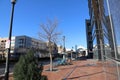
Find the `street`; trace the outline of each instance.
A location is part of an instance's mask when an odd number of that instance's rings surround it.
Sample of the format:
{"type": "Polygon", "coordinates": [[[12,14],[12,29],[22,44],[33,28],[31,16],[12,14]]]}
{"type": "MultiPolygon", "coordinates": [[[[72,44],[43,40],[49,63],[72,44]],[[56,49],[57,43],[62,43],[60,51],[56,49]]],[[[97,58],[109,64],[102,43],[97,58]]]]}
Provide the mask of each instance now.
{"type": "MultiPolygon", "coordinates": [[[[1,64],[0,65],[0,75],[3,75],[5,72],[5,63],[1,64]]],[[[9,70],[10,74],[12,71],[13,73],[14,63],[10,63],[9,70]]]]}

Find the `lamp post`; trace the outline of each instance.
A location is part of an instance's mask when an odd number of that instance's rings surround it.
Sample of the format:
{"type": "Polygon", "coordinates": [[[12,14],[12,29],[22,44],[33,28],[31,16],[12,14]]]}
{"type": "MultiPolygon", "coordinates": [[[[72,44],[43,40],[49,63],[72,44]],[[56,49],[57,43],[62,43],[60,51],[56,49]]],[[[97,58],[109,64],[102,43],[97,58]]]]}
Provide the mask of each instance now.
{"type": "Polygon", "coordinates": [[[63,36],[63,47],[64,45],[63,50],[63,59],[65,59],[65,36],[63,36]]]}
{"type": "Polygon", "coordinates": [[[72,46],[71,53],[71,61],[72,59],[73,48],[72,46]]]}
{"type": "Polygon", "coordinates": [[[63,43],[64,47],[64,48],[63,52],[65,53],[65,36],[63,36],[63,41],[64,45],[63,43]]]}
{"type": "Polygon", "coordinates": [[[77,58],[78,51],[77,50],[77,45],[75,45],[75,46],[76,58],[77,58]]]}
{"type": "Polygon", "coordinates": [[[12,8],[11,14],[10,23],[9,36],[8,40],[9,42],[9,47],[7,48],[8,52],[6,58],[6,62],[5,75],[5,80],[8,80],[9,78],[9,59],[10,55],[9,57],[10,53],[11,43],[12,29],[13,19],[14,12],[14,8],[16,1],[17,0],[11,0],[12,8]]]}

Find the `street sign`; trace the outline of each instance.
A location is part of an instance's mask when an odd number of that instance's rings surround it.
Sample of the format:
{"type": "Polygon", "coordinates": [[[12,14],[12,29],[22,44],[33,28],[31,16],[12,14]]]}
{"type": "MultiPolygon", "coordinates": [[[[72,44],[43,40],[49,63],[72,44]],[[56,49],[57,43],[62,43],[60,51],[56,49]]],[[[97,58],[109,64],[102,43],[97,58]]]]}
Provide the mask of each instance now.
{"type": "Polygon", "coordinates": [[[7,40],[6,43],[5,48],[7,48],[5,49],[10,48],[10,40],[7,40]]]}

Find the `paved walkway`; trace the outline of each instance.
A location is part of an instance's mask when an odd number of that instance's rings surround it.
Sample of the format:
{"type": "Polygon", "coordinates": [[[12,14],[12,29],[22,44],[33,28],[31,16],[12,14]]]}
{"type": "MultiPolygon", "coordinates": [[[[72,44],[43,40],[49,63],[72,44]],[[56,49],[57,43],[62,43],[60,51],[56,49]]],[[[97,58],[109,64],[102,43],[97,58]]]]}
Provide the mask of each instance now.
{"type": "MultiPolygon", "coordinates": [[[[43,73],[42,71],[42,75],[46,75],[48,78],[48,80],[105,80],[105,76],[104,76],[105,74],[103,70],[103,67],[101,62],[93,60],[88,60],[84,61],[75,61],[71,62],[74,64],[72,65],[68,65],[55,67],[54,69],[58,69],[55,71],[51,71],[53,72],[47,71],[45,71],[49,69],[49,65],[45,65],[44,68],[43,73]]],[[[9,80],[13,80],[11,76],[9,80]]],[[[109,79],[112,80],[116,80],[114,79],[109,79]]]]}
{"type": "Polygon", "coordinates": [[[94,60],[87,60],[85,61],[73,61],[73,65],[69,65],[54,67],[58,70],[57,71],[49,72],[51,71],[46,71],[49,67],[49,65],[44,66],[44,69],[42,74],[47,76],[48,78],[48,80],[105,80],[105,78],[104,74],[105,74],[103,70],[102,63],[94,60]]]}

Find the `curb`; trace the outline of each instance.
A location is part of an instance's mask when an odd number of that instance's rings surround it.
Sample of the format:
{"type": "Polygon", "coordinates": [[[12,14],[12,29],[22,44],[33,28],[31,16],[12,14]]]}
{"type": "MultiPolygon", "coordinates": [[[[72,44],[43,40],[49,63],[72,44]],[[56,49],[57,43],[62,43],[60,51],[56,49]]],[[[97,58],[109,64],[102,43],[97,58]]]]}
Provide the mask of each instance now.
{"type": "MultiPolygon", "coordinates": [[[[1,74],[3,75],[0,75],[0,80],[4,80],[4,78],[5,74],[1,74]]],[[[13,76],[13,72],[11,73],[9,73],[9,77],[12,76],[13,76]]]]}

